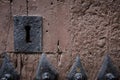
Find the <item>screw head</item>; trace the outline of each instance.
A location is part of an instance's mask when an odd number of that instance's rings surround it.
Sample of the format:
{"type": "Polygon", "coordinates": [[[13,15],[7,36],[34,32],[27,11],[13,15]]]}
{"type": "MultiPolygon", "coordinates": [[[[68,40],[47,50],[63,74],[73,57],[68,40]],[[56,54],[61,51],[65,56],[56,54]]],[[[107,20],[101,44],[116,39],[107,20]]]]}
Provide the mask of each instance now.
{"type": "Polygon", "coordinates": [[[108,73],[105,75],[106,79],[107,80],[114,80],[115,78],[115,77],[112,73],[108,73]]]}
{"type": "Polygon", "coordinates": [[[46,72],[42,74],[42,80],[50,80],[50,74],[47,72],[46,72]]]}
{"type": "Polygon", "coordinates": [[[82,80],[82,74],[80,73],[76,73],[74,76],[74,80],[82,80]]]}

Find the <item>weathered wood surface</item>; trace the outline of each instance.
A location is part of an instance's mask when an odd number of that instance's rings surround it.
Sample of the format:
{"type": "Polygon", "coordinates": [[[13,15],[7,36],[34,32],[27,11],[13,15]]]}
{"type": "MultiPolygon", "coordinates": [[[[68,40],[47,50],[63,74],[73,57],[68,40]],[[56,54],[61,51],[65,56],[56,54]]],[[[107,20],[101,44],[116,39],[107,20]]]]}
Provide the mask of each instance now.
{"type": "Polygon", "coordinates": [[[9,31],[10,29],[10,15],[11,17],[10,12],[11,14],[10,7],[10,2],[6,0],[4,1],[5,0],[0,0],[0,54],[2,51],[6,51],[7,44],[9,31]]]}
{"type": "Polygon", "coordinates": [[[112,58],[113,62],[119,71],[120,71],[120,40],[119,42],[120,36],[120,27],[119,29],[120,23],[120,7],[119,9],[120,1],[118,0],[65,0],[28,0],[28,2],[25,0],[12,0],[11,4],[8,0],[0,0],[0,11],[1,9],[0,16],[0,51],[1,53],[5,51],[10,52],[9,54],[17,70],[21,75],[21,80],[33,80],[40,56],[42,54],[14,54],[14,47],[13,24],[14,24],[12,15],[13,16],[18,15],[33,15],[42,16],[43,18],[43,51],[46,52],[53,52],[53,54],[47,54],[48,58],[51,62],[56,68],[56,69],[59,73],[59,80],[66,80],[67,73],[68,73],[77,54],[80,54],[80,56],[83,66],[84,66],[87,73],[88,77],[89,80],[95,80],[96,77],[99,70],[100,69],[103,57],[106,53],[109,53],[112,58]],[[63,51],[64,52],[60,55],[59,56],[56,52],[58,47],[59,46],[61,51],[63,51]],[[59,40],[59,45],[58,44],[57,46],[58,42],[59,40]]]}

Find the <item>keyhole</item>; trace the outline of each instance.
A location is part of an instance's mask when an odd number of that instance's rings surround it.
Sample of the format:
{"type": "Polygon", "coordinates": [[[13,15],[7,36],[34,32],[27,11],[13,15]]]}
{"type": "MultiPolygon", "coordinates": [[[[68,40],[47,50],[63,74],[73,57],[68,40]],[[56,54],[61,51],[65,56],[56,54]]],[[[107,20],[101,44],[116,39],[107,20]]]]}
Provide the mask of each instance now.
{"type": "Polygon", "coordinates": [[[26,37],[26,43],[30,43],[31,42],[30,37],[30,32],[31,26],[27,25],[26,27],[25,25],[26,37]]]}

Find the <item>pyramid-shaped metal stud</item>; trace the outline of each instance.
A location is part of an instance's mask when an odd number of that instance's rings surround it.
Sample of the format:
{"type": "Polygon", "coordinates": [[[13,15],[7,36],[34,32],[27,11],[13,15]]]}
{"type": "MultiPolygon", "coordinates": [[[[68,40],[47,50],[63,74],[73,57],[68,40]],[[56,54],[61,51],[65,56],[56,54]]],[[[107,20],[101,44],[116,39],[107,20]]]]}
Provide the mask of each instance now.
{"type": "Polygon", "coordinates": [[[17,72],[11,62],[7,54],[8,53],[3,53],[3,60],[0,70],[0,80],[20,80],[20,78],[17,72]]]}
{"type": "Polygon", "coordinates": [[[43,53],[40,60],[39,61],[38,67],[36,73],[35,80],[57,80],[58,76],[58,74],[51,64],[47,59],[45,54],[43,53]]]}
{"type": "Polygon", "coordinates": [[[75,61],[69,73],[68,74],[68,80],[87,80],[87,76],[83,67],[80,60],[79,56],[77,56],[75,61]]]}
{"type": "Polygon", "coordinates": [[[97,80],[119,80],[118,77],[119,75],[114,65],[113,65],[111,60],[109,56],[107,55],[106,55],[103,61],[103,63],[98,74],[97,80]]]}

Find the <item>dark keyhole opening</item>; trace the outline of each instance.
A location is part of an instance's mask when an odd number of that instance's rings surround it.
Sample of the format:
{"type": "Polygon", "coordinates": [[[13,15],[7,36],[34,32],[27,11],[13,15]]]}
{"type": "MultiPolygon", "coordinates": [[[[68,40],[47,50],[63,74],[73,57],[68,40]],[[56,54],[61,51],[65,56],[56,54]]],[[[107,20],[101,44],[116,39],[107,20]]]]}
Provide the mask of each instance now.
{"type": "Polygon", "coordinates": [[[31,42],[30,37],[30,32],[31,26],[27,25],[26,27],[25,25],[26,37],[26,43],[30,43],[31,42]]]}

